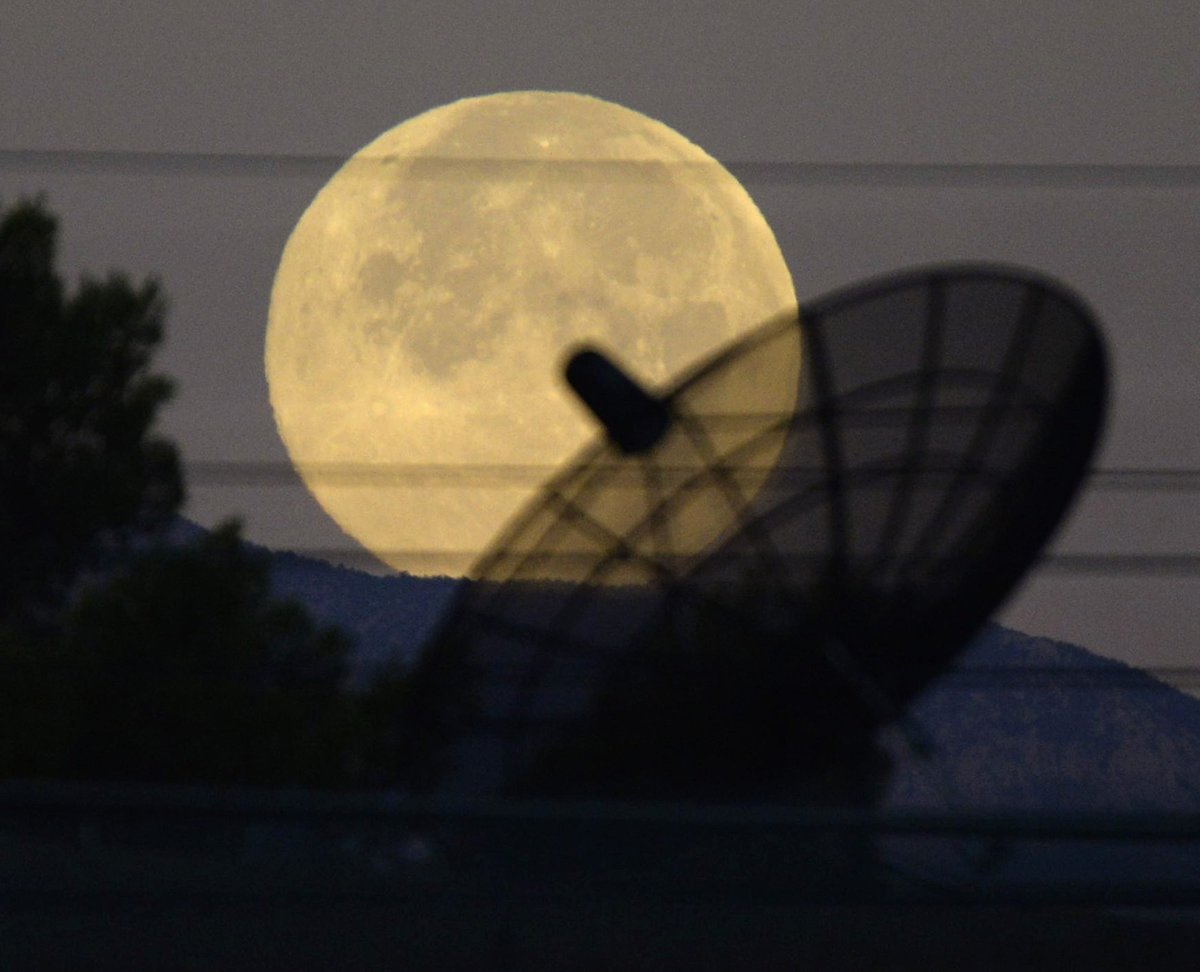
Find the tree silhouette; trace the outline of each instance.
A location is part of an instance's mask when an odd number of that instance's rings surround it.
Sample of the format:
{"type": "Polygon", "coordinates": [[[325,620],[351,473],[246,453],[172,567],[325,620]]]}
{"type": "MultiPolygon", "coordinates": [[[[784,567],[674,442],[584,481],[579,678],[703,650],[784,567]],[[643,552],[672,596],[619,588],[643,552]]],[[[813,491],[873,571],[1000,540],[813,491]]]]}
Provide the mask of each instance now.
{"type": "Polygon", "coordinates": [[[68,617],[64,651],[71,660],[72,746],[62,755],[72,776],[171,782],[183,781],[334,784],[348,782],[355,771],[355,716],[351,698],[342,692],[349,639],[335,629],[320,628],[299,604],[271,599],[267,557],[242,544],[236,524],[225,524],[194,545],[180,549],[158,549],[141,556],[108,583],[85,592],[68,617]]]}
{"type": "Polygon", "coordinates": [[[176,511],[184,494],[175,446],[151,433],[158,410],[171,394],[170,381],[149,371],[151,354],[161,338],[164,306],[157,284],[151,280],[136,286],[115,273],[102,280],[87,278],[68,296],[55,267],[57,222],[41,200],[21,202],[0,217],[0,624],[37,625],[55,614],[79,572],[117,554],[134,535],[157,529],[176,511]]]}
{"type": "MultiPolygon", "coordinates": [[[[177,448],[154,433],[154,419],[171,392],[170,381],[151,371],[151,357],[163,334],[164,302],[154,281],[135,286],[116,273],[101,281],[86,279],[68,296],[55,268],[57,222],[40,200],[22,202],[0,216],[0,777],[51,776],[119,780],[343,785],[372,776],[369,760],[386,761],[386,748],[364,738],[379,721],[375,701],[345,691],[350,638],[316,623],[301,605],[271,598],[268,559],[244,545],[233,522],[188,545],[169,542],[164,530],[182,503],[183,489],[177,448]]],[[[375,694],[397,692],[397,677],[390,672],[375,694]]]]}

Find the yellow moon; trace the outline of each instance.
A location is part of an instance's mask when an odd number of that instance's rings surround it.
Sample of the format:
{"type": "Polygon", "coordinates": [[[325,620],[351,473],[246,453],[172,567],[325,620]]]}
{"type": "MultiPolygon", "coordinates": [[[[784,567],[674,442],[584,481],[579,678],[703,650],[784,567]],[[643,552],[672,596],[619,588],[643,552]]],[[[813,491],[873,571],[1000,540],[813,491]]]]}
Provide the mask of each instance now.
{"type": "Polygon", "coordinates": [[[264,360],[275,419],[293,464],[319,503],[345,532],[394,569],[423,574],[463,574],[548,474],[595,434],[595,425],[571,397],[560,377],[563,351],[581,340],[606,346],[648,385],[660,384],[735,336],[796,306],[791,277],[769,225],[741,185],[718,162],[674,130],[631,109],[580,94],[530,91],[465,99],[421,114],[380,135],[346,162],[312,201],[288,239],[273,285],[264,360]]]}

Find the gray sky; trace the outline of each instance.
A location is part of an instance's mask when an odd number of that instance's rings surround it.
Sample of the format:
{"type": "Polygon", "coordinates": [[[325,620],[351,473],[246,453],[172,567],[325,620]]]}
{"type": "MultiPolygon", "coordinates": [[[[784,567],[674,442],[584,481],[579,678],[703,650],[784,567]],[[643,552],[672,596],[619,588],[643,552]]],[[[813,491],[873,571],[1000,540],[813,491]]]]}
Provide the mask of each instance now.
{"type": "MultiPolygon", "coordinates": [[[[294,549],[344,547],[350,543],[293,482],[272,480],[236,486],[203,473],[205,462],[283,462],[262,376],[262,345],[272,276],[291,226],[340,161],[399,120],[463,96],[524,88],[574,90],[617,101],[670,125],[734,168],[774,228],[802,299],[874,274],[941,259],[983,259],[1025,264],[1058,277],[1085,295],[1104,321],[1116,372],[1111,419],[1100,468],[1200,470],[1200,339],[1200,125],[1200,4],[1068,2],[778,3],[509,2],[174,4],[14,0],[0,31],[0,200],[44,189],[62,218],[65,267],[160,275],[172,300],[169,339],[159,364],[181,384],[165,424],[195,468],[190,513],[205,524],[240,511],[253,539],[294,549]]],[[[1192,665],[1200,647],[1200,578],[1194,573],[1116,573],[1046,568],[1031,578],[1001,620],[1150,666],[1192,665]]],[[[1166,480],[1169,489],[1128,489],[1128,479],[1099,478],[1055,546],[1058,554],[1194,554],[1200,550],[1199,478],[1166,480]]]]}

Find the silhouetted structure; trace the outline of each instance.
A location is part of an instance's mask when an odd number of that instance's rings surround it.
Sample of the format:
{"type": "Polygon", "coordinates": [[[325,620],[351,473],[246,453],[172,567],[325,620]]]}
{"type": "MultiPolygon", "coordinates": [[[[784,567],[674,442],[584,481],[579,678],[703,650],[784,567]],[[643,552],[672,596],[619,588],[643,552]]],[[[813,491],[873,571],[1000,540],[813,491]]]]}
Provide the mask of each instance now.
{"type": "Polygon", "coordinates": [[[1081,302],[1052,281],[1021,271],[982,265],[921,270],[848,289],[808,304],[796,317],[770,323],[707,362],[658,399],[641,392],[595,351],[576,356],[568,374],[611,434],[584,451],[498,539],[415,672],[408,730],[415,772],[426,783],[457,791],[871,802],[886,773],[873,739],[881,725],[902,720],[909,701],[944,668],[1017,582],[1059,520],[1085,471],[1100,430],[1106,387],[1105,355],[1091,315],[1081,302]]]}

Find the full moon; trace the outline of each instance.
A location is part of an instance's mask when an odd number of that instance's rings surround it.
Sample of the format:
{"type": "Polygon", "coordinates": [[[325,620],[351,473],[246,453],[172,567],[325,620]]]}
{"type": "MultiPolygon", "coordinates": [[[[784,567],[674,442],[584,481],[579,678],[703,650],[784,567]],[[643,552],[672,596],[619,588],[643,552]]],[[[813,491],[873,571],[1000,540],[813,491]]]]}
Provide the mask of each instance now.
{"type": "Polygon", "coordinates": [[[630,109],[577,93],[515,92],[465,99],[421,114],[385,132],[350,158],[312,201],[287,240],[272,291],[264,360],[276,423],[291,460],[314,497],[339,526],[389,567],[414,573],[462,575],[556,467],[597,434],[595,424],[571,396],[560,376],[564,352],[581,341],[600,344],[650,387],[666,382],[723,344],[797,304],[790,275],[770,227],[741,184],[711,156],[669,127],[630,109]]]}

